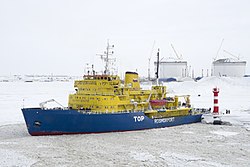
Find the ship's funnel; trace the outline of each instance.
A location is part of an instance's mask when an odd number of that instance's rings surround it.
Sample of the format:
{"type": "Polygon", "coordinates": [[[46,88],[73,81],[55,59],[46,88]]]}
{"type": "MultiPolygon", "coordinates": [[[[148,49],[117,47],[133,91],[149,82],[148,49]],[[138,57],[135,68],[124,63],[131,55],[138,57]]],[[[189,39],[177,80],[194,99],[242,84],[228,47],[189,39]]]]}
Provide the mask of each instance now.
{"type": "Polygon", "coordinates": [[[126,72],[125,75],[125,87],[130,87],[136,89],[140,89],[140,85],[138,73],[134,72],[126,72]]]}

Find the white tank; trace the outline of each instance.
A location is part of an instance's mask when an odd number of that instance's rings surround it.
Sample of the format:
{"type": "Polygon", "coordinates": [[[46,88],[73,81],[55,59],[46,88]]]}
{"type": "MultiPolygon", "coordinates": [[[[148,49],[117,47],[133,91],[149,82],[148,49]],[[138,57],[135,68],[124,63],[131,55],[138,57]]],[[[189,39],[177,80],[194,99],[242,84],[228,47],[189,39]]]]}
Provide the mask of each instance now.
{"type": "Polygon", "coordinates": [[[227,58],[225,59],[219,59],[215,61],[212,63],[213,75],[215,76],[219,76],[236,77],[243,77],[245,74],[246,65],[246,61],[237,61],[227,58]]]}
{"type": "MultiPolygon", "coordinates": [[[[177,78],[186,77],[188,75],[187,66],[187,61],[175,60],[172,61],[170,60],[166,61],[160,61],[159,66],[159,77],[160,79],[169,78],[177,78]]],[[[156,70],[156,62],[154,62],[155,68],[155,72],[156,70]]]]}

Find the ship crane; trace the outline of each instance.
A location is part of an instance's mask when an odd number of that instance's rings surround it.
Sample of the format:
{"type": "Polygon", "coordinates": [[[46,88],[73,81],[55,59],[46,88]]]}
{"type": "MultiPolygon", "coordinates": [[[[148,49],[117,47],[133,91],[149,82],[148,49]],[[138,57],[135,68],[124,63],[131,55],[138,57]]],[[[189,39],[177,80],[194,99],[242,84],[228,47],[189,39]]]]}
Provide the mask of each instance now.
{"type": "Polygon", "coordinates": [[[61,106],[62,108],[66,108],[65,107],[55,100],[53,99],[52,99],[39,103],[39,106],[43,109],[47,108],[45,106],[47,103],[54,102],[61,106]]]}

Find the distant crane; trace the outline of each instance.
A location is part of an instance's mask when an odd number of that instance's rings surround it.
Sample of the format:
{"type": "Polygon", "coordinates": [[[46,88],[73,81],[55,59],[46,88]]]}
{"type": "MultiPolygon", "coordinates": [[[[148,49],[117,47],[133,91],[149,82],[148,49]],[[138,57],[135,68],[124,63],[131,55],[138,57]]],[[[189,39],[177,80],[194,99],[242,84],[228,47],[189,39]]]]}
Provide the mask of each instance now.
{"type": "Polygon", "coordinates": [[[235,55],[231,53],[226,50],[223,50],[224,52],[234,57],[238,60],[240,60],[240,56],[235,56],[235,55]]]}
{"type": "Polygon", "coordinates": [[[224,38],[223,38],[219,47],[218,52],[217,50],[216,57],[212,59],[214,59],[214,62],[217,58],[219,54],[220,49],[221,50],[224,40],[224,38]]]}
{"type": "Polygon", "coordinates": [[[148,80],[150,80],[150,63],[153,52],[155,44],[155,40],[153,43],[153,45],[151,50],[150,57],[148,59],[148,80]]]}
{"type": "Polygon", "coordinates": [[[182,55],[179,56],[174,47],[172,43],[171,46],[178,60],[181,60],[182,59],[182,55]]]}

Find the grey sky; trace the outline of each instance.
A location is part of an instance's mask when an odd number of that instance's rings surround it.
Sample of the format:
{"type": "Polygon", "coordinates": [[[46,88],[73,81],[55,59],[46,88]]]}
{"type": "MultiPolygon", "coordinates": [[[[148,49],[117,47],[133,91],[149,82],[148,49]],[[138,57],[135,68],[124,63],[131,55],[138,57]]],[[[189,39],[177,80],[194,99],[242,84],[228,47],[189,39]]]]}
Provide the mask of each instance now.
{"type": "Polygon", "coordinates": [[[85,64],[95,62],[97,69],[100,69],[101,64],[96,53],[102,53],[106,46],[107,38],[115,47],[115,53],[120,72],[128,70],[137,70],[142,75],[147,76],[148,61],[154,40],[156,41],[151,63],[151,71],[153,71],[153,62],[156,58],[156,49],[160,48],[161,52],[160,57],[169,57],[174,55],[170,45],[172,42],[177,51],[184,57],[195,71],[196,76],[201,74],[201,69],[210,69],[212,61],[216,54],[222,39],[225,38],[219,57],[230,56],[222,51],[224,49],[236,55],[240,55],[242,59],[248,61],[246,73],[250,74],[250,9],[250,1],[246,0],[128,0],[124,1],[112,0],[93,0],[89,1],[75,0],[0,0],[0,75],[13,74],[56,74],[79,75],[83,74],[85,64]]]}

